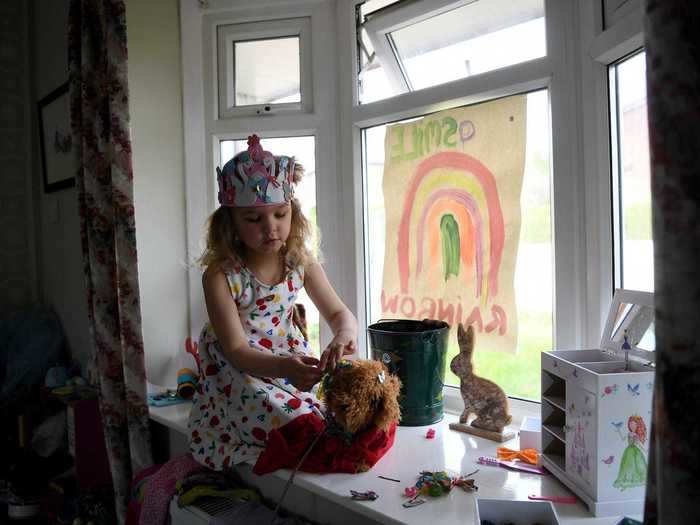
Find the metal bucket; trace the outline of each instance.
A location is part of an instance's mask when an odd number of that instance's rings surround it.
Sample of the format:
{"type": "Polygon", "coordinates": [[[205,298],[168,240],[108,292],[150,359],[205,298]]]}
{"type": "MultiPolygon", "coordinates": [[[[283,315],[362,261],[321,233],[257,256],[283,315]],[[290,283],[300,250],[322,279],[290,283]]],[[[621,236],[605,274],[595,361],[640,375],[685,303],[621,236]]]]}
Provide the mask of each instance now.
{"type": "Polygon", "coordinates": [[[368,330],[373,359],[383,362],[392,374],[396,374],[402,382],[400,402],[402,416],[400,426],[418,426],[427,425],[440,421],[443,417],[443,391],[449,330],[449,325],[444,322],[427,322],[412,320],[382,320],[369,326],[368,330]]]}

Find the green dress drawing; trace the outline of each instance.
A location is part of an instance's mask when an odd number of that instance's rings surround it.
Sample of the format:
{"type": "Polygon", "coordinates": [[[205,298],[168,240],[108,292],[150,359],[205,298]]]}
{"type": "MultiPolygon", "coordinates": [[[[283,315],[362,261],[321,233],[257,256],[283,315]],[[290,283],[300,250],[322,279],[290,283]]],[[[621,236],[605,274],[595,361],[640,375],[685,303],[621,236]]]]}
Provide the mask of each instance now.
{"type": "Polygon", "coordinates": [[[638,446],[639,439],[634,433],[628,434],[628,445],[624,451],[620,464],[618,476],[612,486],[622,491],[629,488],[644,486],[646,482],[647,463],[644,453],[638,446]]]}

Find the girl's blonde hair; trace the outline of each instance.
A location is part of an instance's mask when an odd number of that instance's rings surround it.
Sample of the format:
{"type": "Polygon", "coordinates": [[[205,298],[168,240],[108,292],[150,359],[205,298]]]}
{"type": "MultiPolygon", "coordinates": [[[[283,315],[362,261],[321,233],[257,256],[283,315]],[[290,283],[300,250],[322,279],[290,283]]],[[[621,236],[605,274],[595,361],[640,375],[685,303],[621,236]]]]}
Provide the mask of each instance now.
{"type": "MultiPolygon", "coordinates": [[[[207,220],[206,247],[197,262],[203,267],[223,268],[232,259],[243,259],[245,251],[245,246],[238,238],[233,215],[233,209],[225,206],[220,206],[207,220]]],[[[298,199],[294,198],[290,202],[292,216],[290,233],[281,251],[287,267],[291,268],[308,265],[318,258],[313,254],[317,251],[316,247],[310,244],[319,237],[311,222],[307,219],[302,210],[298,199]]],[[[293,182],[298,183],[303,175],[303,167],[297,163],[294,170],[293,182]]]]}

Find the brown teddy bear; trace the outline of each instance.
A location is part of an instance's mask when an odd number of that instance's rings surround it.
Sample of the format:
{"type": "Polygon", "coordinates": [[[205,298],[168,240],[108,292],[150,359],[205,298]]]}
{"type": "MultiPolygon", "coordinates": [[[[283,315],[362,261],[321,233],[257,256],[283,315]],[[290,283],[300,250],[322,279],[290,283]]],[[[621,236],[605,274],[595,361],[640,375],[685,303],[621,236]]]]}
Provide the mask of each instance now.
{"type": "Polygon", "coordinates": [[[335,370],[325,376],[322,386],[327,413],[341,429],[351,435],[373,426],[386,433],[392,425],[400,420],[400,409],[398,398],[402,382],[395,376],[390,374],[381,362],[373,360],[340,361],[335,370]]]}
{"type": "Polygon", "coordinates": [[[254,466],[253,472],[260,475],[268,473],[280,468],[290,468],[310,472],[339,472],[354,473],[367,471],[392,447],[400,414],[398,398],[401,386],[399,379],[389,373],[381,362],[370,360],[341,361],[333,371],[325,375],[321,387],[326,407],[325,418],[313,413],[301,415],[285,425],[269,432],[267,445],[254,466]]]}

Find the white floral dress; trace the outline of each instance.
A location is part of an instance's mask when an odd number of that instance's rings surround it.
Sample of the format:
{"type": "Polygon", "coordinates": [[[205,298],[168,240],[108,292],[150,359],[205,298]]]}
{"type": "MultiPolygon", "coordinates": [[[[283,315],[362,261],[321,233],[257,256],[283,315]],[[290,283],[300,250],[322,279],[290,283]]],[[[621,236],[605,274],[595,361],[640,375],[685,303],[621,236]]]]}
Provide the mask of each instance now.
{"type": "MultiPolygon", "coordinates": [[[[234,464],[255,459],[264,449],[268,433],[301,415],[320,409],[321,403],[314,393],[301,392],[284,379],[266,378],[252,376],[233,367],[224,356],[212,327],[208,322],[203,329],[199,340],[200,372],[198,388],[194,398],[188,425],[190,436],[190,451],[199,463],[217,470],[223,470],[234,464]]],[[[277,355],[311,355],[310,348],[292,319],[295,300],[304,283],[304,267],[290,270],[280,283],[270,286],[259,281],[243,263],[235,261],[225,273],[251,348],[277,355]]]]}

